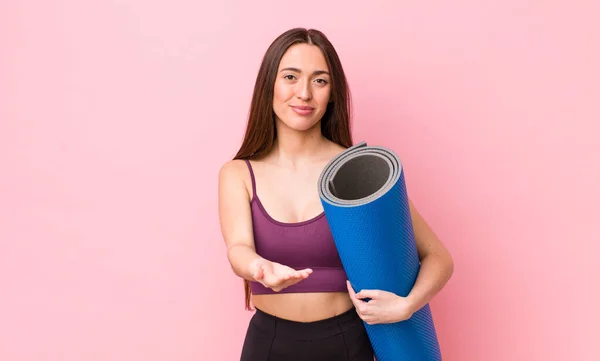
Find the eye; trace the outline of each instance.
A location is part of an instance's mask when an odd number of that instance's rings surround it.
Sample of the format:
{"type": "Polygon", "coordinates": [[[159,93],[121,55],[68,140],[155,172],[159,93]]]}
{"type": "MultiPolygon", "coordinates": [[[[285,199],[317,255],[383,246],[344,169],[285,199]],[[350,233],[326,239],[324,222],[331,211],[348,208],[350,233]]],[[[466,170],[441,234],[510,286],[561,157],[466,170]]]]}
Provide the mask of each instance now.
{"type": "Polygon", "coordinates": [[[329,83],[324,79],[318,78],[320,79],[316,79],[316,81],[320,83],[321,85],[325,85],[329,83]]]}
{"type": "Polygon", "coordinates": [[[285,77],[284,78],[288,80],[293,80],[295,78],[294,75],[288,74],[283,76],[285,77]]]}

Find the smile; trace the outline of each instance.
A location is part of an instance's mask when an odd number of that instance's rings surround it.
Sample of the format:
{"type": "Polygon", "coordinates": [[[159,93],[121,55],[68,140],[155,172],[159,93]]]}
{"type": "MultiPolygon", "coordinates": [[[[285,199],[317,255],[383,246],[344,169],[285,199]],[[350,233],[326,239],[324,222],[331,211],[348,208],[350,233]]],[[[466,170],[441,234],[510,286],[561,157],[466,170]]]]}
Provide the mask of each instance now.
{"type": "Polygon", "coordinates": [[[291,106],[292,109],[297,113],[301,115],[309,115],[314,112],[314,108],[309,106],[291,106]]]}

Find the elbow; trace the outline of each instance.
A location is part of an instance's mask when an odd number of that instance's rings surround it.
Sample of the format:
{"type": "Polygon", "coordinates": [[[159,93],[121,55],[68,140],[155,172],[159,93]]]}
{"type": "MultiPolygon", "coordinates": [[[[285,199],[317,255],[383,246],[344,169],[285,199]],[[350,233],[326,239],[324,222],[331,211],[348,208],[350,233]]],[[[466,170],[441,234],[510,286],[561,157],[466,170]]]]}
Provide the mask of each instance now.
{"type": "Polygon", "coordinates": [[[420,263],[426,263],[435,264],[442,275],[444,275],[446,280],[450,279],[454,271],[454,261],[451,255],[446,249],[438,252],[433,252],[425,255],[420,263]]]}
{"type": "Polygon", "coordinates": [[[454,261],[451,255],[448,251],[446,251],[443,260],[444,267],[447,278],[448,279],[450,279],[454,271],[454,261]]]}
{"type": "Polygon", "coordinates": [[[451,257],[450,258],[448,262],[447,269],[447,278],[450,279],[453,274],[454,270],[454,263],[451,257]]]}

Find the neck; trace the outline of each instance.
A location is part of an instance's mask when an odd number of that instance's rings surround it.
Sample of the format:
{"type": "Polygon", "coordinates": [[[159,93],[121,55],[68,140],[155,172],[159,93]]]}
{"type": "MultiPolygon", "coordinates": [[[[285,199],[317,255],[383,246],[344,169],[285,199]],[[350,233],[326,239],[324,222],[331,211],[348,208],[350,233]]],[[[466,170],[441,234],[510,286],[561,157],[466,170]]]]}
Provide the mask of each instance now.
{"type": "Polygon", "coordinates": [[[273,153],[274,158],[283,164],[287,164],[293,166],[305,160],[309,160],[314,156],[319,153],[321,149],[325,146],[327,142],[321,131],[319,122],[311,129],[304,131],[299,131],[291,129],[278,121],[276,123],[277,137],[274,144],[273,153]]]}

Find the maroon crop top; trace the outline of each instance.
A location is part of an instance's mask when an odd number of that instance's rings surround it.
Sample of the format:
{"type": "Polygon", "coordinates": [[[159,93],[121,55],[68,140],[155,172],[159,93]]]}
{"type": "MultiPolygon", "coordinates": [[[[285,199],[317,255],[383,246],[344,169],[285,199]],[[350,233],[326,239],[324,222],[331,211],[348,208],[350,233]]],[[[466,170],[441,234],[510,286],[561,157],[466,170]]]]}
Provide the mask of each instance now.
{"type": "Polygon", "coordinates": [[[278,292],[264,286],[258,282],[250,281],[251,294],[297,293],[320,292],[347,292],[346,281],[347,277],[343,267],[326,218],[324,212],[313,218],[302,222],[290,223],[281,222],[272,218],[267,212],[256,194],[256,182],[250,161],[246,160],[249,169],[252,182],[252,192],[251,207],[255,246],[257,254],[266,259],[275,262],[297,269],[311,268],[313,272],[305,279],[278,292]]]}

